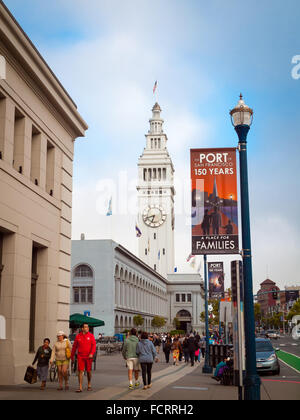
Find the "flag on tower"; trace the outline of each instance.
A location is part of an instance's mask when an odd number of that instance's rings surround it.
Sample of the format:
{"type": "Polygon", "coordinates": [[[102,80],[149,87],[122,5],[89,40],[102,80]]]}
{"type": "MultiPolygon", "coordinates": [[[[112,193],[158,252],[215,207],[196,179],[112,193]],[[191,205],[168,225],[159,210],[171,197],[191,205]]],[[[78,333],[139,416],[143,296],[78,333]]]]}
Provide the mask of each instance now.
{"type": "Polygon", "coordinates": [[[112,214],[112,198],[111,196],[109,203],[108,211],[107,212],[106,216],[111,216],[112,214]]]}
{"type": "Polygon", "coordinates": [[[135,227],[136,232],[136,236],[139,237],[143,236],[142,235],[141,231],[137,225],[137,223],[135,227]]]}
{"type": "Polygon", "coordinates": [[[158,83],[156,80],[153,88],[153,93],[154,95],[157,88],[158,83]]]}

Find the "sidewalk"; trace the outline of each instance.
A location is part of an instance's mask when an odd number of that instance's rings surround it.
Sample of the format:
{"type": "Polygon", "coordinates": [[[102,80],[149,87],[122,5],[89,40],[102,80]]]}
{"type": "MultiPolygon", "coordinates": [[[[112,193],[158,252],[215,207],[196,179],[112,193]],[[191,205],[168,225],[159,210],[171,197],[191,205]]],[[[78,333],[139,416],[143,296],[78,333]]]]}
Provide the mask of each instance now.
{"type": "MultiPolygon", "coordinates": [[[[193,367],[183,362],[178,366],[167,365],[164,360],[164,354],[160,354],[160,362],[153,365],[153,384],[151,389],[145,390],[141,388],[134,390],[129,390],[125,362],[120,354],[115,354],[108,356],[102,355],[98,358],[97,371],[93,373],[93,392],[86,392],[87,381],[84,377],[84,392],[80,394],[75,393],[78,386],[77,376],[73,374],[70,379],[70,391],[57,391],[58,384],[48,382],[45,392],[39,390],[40,384],[30,385],[24,383],[20,385],[8,386],[0,386],[0,400],[71,400],[136,401],[142,400],[162,401],[217,400],[238,400],[238,388],[231,386],[224,386],[212,379],[210,374],[202,374],[203,361],[193,367]]],[[[300,391],[300,375],[286,366],[282,366],[282,376],[271,377],[267,376],[262,376],[261,400],[299,399],[300,391]]]]}

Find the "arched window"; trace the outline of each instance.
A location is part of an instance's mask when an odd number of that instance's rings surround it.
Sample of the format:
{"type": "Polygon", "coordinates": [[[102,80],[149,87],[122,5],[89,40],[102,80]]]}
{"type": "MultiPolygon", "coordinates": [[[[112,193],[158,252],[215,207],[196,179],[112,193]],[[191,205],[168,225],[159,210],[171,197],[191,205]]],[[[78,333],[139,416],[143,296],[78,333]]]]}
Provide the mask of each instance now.
{"type": "Polygon", "coordinates": [[[93,272],[91,268],[88,266],[83,264],[79,266],[75,269],[74,277],[93,277],[93,272]]]}

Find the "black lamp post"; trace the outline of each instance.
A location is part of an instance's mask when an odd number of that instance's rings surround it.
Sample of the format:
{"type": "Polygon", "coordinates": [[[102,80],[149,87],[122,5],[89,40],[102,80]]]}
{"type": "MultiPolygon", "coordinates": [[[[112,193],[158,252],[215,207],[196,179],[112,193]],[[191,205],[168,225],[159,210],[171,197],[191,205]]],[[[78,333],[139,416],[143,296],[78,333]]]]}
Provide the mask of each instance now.
{"type": "Polygon", "coordinates": [[[246,374],[244,383],[245,389],[245,400],[260,400],[260,384],[261,382],[256,369],[256,353],[254,309],[253,298],[252,263],[251,247],[250,224],[249,202],[248,181],[247,156],[247,137],[253,118],[253,110],[246,105],[241,94],[240,94],[240,100],[235,108],[230,112],[232,123],[235,128],[239,139],[240,173],[241,203],[242,235],[242,248],[244,283],[244,303],[245,325],[246,370],[246,374]]]}

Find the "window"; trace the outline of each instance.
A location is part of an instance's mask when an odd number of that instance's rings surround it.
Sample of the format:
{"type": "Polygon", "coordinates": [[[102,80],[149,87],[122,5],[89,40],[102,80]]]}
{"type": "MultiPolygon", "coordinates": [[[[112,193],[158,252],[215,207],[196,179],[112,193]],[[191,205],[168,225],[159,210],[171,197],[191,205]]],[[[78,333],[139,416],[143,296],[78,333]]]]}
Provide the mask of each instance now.
{"type": "Polygon", "coordinates": [[[79,293],[79,288],[77,287],[75,288],[73,288],[74,296],[74,303],[78,303],[80,302],[79,293]]]}
{"type": "Polygon", "coordinates": [[[74,287],[73,290],[73,300],[74,304],[81,304],[85,303],[92,304],[93,302],[93,287],[74,287]]]}
{"type": "Polygon", "coordinates": [[[156,264],[154,264],[154,269],[156,272],[156,264]]]}
{"type": "Polygon", "coordinates": [[[186,302],[186,295],[184,294],[182,294],[181,297],[182,298],[182,302],[186,302]]]}
{"type": "Polygon", "coordinates": [[[163,255],[165,255],[166,254],[165,249],[164,247],[163,249],[163,255]]]}
{"type": "Polygon", "coordinates": [[[51,196],[53,195],[54,185],[54,179],[55,159],[55,149],[53,145],[48,141],[47,142],[47,147],[46,168],[46,190],[51,196]]]}
{"type": "Polygon", "coordinates": [[[31,150],[31,168],[30,175],[31,181],[38,185],[40,184],[40,164],[41,142],[41,133],[33,126],[32,125],[32,129],[31,150]]]}
{"type": "Polygon", "coordinates": [[[192,301],[192,296],[193,295],[189,294],[187,296],[187,301],[190,302],[192,301]]]}
{"type": "Polygon", "coordinates": [[[154,240],[158,239],[157,238],[156,233],[154,233],[154,240]]]}
{"type": "Polygon", "coordinates": [[[145,255],[147,255],[147,247],[145,250],[145,255]]]}
{"type": "Polygon", "coordinates": [[[24,159],[24,152],[25,130],[25,118],[23,114],[16,108],[15,110],[14,133],[13,157],[13,166],[19,173],[23,173],[24,159]]]}
{"type": "Polygon", "coordinates": [[[32,266],[31,271],[32,269],[31,279],[30,302],[30,309],[29,332],[29,352],[31,353],[35,351],[35,339],[36,317],[36,305],[37,301],[36,297],[37,293],[37,289],[38,273],[37,274],[38,266],[38,248],[33,245],[32,252],[32,266]]]}
{"type": "Polygon", "coordinates": [[[180,302],[180,294],[176,294],[176,302],[180,302]]]}
{"type": "Polygon", "coordinates": [[[75,277],[93,277],[93,272],[91,268],[86,265],[79,265],[75,270],[74,278],[75,277]]]}

